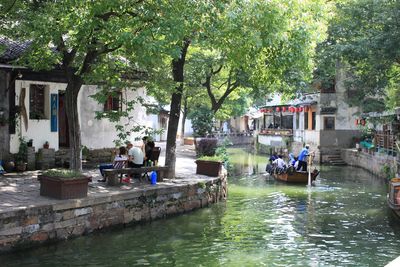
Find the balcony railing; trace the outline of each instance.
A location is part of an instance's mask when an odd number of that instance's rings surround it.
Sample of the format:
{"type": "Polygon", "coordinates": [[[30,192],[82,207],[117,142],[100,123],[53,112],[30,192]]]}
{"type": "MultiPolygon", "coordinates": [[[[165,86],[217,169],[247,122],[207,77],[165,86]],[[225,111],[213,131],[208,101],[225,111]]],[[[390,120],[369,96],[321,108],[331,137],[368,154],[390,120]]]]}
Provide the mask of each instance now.
{"type": "Polygon", "coordinates": [[[292,136],[293,134],[293,130],[291,129],[262,129],[260,132],[261,135],[266,135],[283,136],[292,136]]]}
{"type": "Polygon", "coordinates": [[[394,156],[397,154],[396,141],[396,135],[391,134],[390,131],[378,131],[375,135],[374,142],[375,148],[377,152],[383,152],[394,156]]]}

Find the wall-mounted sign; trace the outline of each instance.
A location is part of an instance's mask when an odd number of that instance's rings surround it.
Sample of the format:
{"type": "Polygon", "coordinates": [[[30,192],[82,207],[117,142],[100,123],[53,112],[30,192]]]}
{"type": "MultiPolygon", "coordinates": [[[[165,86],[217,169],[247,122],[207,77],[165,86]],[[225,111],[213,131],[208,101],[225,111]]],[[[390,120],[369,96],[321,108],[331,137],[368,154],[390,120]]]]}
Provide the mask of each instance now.
{"type": "Polygon", "coordinates": [[[51,132],[57,132],[58,130],[58,123],[57,119],[58,111],[58,94],[51,94],[51,120],[50,118],[51,126],[51,132]]]}
{"type": "Polygon", "coordinates": [[[335,114],[337,109],[336,107],[321,107],[320,112],[320,114],[335,114]]]}

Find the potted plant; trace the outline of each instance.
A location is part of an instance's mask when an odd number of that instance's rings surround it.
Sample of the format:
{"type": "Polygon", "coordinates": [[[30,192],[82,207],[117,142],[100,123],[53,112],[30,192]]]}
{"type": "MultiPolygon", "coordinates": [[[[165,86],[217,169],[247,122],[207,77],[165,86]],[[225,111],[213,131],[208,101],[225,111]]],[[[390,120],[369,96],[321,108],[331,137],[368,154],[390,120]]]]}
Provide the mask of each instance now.
{"type": "Polygon", "coordinates": [[[87,196],[88,187],[88,183],[91,179],[91,177],[86,176],[79,172],[71,170],[48,170],[37,177],[40,182],[40,195],[47,196],[60,199],[82,198],[87,196]]]}
{"type": "Polygon", "coordinates": [[[44,150],[45,149],[49,149],[49,142],[47,141],[46,140],[44,144],[43,145],[44,150]]]}
{"type": "Polygon", "coordinates": [[[20,137],[19,140],[20,141],[18,153],[15,156],[15,167],[17,172],[22,172],[26,170],[27,165],[27,161],[28,147],[27,142],[24,138],[20,137]]]}
{"type": "Polygon", "coordinates": [[[218,176],[221,169],[221,167],[223,163],[223,158],[219,156],[203,156],[199,158],[195,161],[196,165],[197,163],[196,174],[200,174],[210,176],[214,176],[214,177],[218,176]]]}
{"type": "Polygon", "coordinates": [[[33,139],[29,139],[28,143],[27,141],[27,146],[30,147],[34,146],[33,145],[33,139]]]}

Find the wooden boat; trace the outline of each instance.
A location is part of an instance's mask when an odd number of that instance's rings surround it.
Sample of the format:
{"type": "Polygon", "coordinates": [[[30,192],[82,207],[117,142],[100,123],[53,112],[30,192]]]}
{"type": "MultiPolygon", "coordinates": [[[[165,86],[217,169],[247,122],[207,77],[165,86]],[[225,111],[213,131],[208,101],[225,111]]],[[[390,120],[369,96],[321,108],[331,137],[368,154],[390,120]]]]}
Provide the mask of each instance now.
{"type": "MultiPolygon", "coordinates": [[[[278,173],[274,173],[272,174],[275,179],[289,183],[300,183],[307,184],[308,182],[308,172],[301,172],[293,171],[295,172],[278,173]]],[[[311,172],[311,180],[314,181],[319,174],[319,171],[315,169],[313,170],[315,171],[311,172]]]]}

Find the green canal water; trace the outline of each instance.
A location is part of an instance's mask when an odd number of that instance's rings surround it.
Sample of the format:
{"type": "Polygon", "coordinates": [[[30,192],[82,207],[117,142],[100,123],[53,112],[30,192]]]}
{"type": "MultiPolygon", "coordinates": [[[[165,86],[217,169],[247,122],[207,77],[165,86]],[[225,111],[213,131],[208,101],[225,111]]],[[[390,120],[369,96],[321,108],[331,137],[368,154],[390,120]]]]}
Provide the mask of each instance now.
{"type": "Polygon", "coordinates": [[[239,149],[230,150],[233,165],[233,176],[229,178],[228,201],[187,214],[123,229],[116,229],[108,232],[98,233],[43,247],[0,257],[0,266],[131,266],[138,265],[163,266],[383,266],[393,259],[400,255],[400,222],[388,211],[386,203],[386,185],[381,181],[362,169],[349,167],[322,167],[319,179],[309,191],[306,186],[285,184],[277,182],[263,174],[267,157],[248,154],[239,149]]]}

